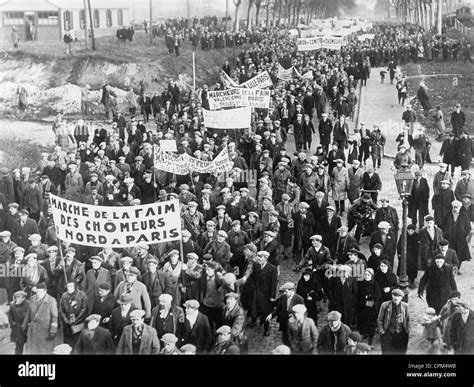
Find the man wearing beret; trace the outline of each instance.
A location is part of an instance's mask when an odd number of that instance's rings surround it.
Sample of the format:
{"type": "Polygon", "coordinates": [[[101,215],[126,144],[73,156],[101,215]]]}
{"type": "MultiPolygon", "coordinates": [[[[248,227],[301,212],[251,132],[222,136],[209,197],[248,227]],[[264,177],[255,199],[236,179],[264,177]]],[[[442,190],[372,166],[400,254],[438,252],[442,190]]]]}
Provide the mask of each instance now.
{"type": "Polygon", "coordinates": [[[282,341],[284,345],[289,345],[288,333],[288,325],[293,306],[300,304],[304,304],[303,298],[295,292],[296,290],[295,284],[291,282],[287,282],[279,288],[283,294],[277,299],[275,308],[273,310],[266,318],[267,321],[270,321],[273,317],[277,317],[277,322],[279,322],[279,328],[282,333],[282,341]]]}
{"type": "Polygon", "coordinates": [[[111,287],[111,276],[109,271],[101,266],[103,261],[102,257],[96,255],[89,258],[89,259],[92,264],[92,268],[88,270],[85,276],[82,286],[83,291],[85,292],[88,298],[89,310],[91,310],[93,306],[94,300],[99,294],[99,285],[103,283],[108,283],[111,287]]]}
{"type": "Polygon", "coordinates": [[[410,319],[408,307],[408,304],[402,301],[404,294],[400,289],[392,289],[392,300],[382,303],[379,312],[377,323],[380,336],[382,354],[405,354],[407,349],[410,329],[410,319]]]}
{"type": "Polygon", "coordinates": [[[101,315],[97,314],[91,314],[86,319],[87,328],[82,330],[75,346],[74,345],[73,354],[95,355],[110,354],[114,354],[115,350],[113,341],[110,332],[106,329],[100,326],[101,319],[101,315]]]}
{"type": "Polygon", "coordinates": [[[31,245],[31,242],[28,237],[33,234],[39,234],[39,230],[37,224],[35,220],[29,218],[29,214],[28,210],[24,209],[20,211],[20,215],[19,219],[15,223],[13,229],[14,230],[10,230],[12,234],[11,237],[12,241],[16,243],[17,245],[23,247],[27,252],[31,245]]]}
{"type": "Polygon", "coordinates": [[[36,287],[36,294],[32,296],[29,307],[22,325],[22,330],[27,332],[27,340],[25,348],[25,354],[51,354],[55,344],[55,340],[58,328],[58,310],[57,301],[47,293],[46,285],[40,282],[36,287]]]}
{"type": "Polygon", "coordinates": [[[145,355],[159,354],[160,350],[160,343],[155,328],[145,324],[144,319],[146,315],[145,310],[137,309],[130,313],[130,319],[133,324],[125,326],[116,349],[116,354],[120,355],[124,354],[145,355]]]}

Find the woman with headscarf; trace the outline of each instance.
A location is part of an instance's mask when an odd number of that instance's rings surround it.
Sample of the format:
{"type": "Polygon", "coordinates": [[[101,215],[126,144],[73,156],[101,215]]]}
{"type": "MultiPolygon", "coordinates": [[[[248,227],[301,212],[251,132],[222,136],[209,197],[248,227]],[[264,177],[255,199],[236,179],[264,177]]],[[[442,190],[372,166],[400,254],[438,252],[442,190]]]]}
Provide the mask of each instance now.
{"type": "Polygon", "coordinates": [[[390,264],[388,260],[382,260],[380,263],[379,268],[375,274],[374,277],[375,282],[377,282],[380,288],[381,292],[381,297],[379,301],[379,306],[386,301],[391,301],[392,299],[391,291],[397,287],[398,281],[397,276],[393,272],[390,264]]]}
{"type": "Polygon", "coordinates": [[[317,321],[317,317],[318,311],[317,306],[317,302],[322,294],[322,288],[316,276],[313,275],[313,271],[307,267],[303,273],[297,285],[296,294],[300,295],[304,299],[304,303],[307,309],[307,316],[311,318],[315,321],[317,321]]]}
{"type": "Polygon", "coordinates": [[[372,345],[376,329],[377,323],[379,301],[381,296],[381,292],[379,284],[374,279],[374,270],[370,268],[366,268],[364,275],[364,280],[358,283],[358,290],[356,310],[357,324],[358,329],[364,338],[368,337],[368,344],[372,345]]]}

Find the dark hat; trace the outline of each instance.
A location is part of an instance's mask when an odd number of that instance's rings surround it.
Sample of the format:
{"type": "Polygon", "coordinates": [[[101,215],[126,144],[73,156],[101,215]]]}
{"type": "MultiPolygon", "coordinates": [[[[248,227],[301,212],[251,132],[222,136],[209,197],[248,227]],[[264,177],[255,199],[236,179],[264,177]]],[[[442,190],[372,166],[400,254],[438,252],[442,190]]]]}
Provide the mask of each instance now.
{"type": "Polygon", "coordinates": [[[29,215],[29,211],[26,209],[22,209],[21,211],[20,209],[20,214],[29,215]]]}
{"type": "Polygon", "coordinates": [[[209,261],[213,259],[213,255],[211,254],[204,254],[202,258],[205,261],[209,261]]]}
{"type": "Polygon", "coordinates": [[[258,252],[257,251],[257,247],[252,243],[250,243],[245,245],[244,244],[244,249],[246,249],[254,253],[258,252]]]}
{"type": "Polygon", "coordinates": [[[472,195],[468,193],[464,194],[461,196],[464,198],[465,197],[471,199],[472,199],[472,195]]]}
{"type": "Polygon", "coordinates": [[[126,272],[126,274],[131,275],[137,275],[137,277],[140,273],[139,269],[135,267],[130,267],[126,272]]]}
{"type": "Polygon", "coordinates": [[[377,248],[383,251],[383,245],[379,243],[375,243],[377,244],[374,244],[373,249],[376,248],[377,248]]]}
{"type": "Polygon", "coordinates": [[[109,283],[105,282],[98,284],[98,288],[104,290],[111,290],[111,285],[109,283]]]}
{"type": "Polygon", "coordinates": [[[103,261],[103,258],[99,256],[92,256],[88,259],[92,261],[93,260],[95,260],[101,262],[103,261]]]}
{"type": "Polygon", "coordinates": [[[448,297],[448,300],[454,298],[460,298],[461,296],[460,292],[456,290],[456,291],[451,292],[448,297]]]}
{"type": "Polygon", "coordinates": [[[425,218],[426,223],[427,222],[432,221],[434,221],[434,217],[431,215],[427,215],[425,218]]]}
{"type": "Polygon", "coordinates": [[[121,295],[119,300],[117,300],[117,303],[120,304],[127,304],[132,302],[132,299],[131,294],[127,293],[125,293],[121,295]]]}
{"type": "Polygon", "coordinates": [[[439,246],[445,246],[449,245],[449,241],[445,239],[443,239],[439,242],[439,246]]]}
{"type": "Polygon", "coordinates": [[[407,229],[410,230],[416,230],[416,226],[412,224],[411,224],[407,226],[407,229]]]}
{"type": "Polygon", "coordinates": [[[36,285],[36,289],[47,289],[46,283],[45,282],[41,282],[36,285]]]}
{"type": "Polygon", "coordinates": [[[66,253],[71,252],[76,253],[76,249],[73,247],[68,247],[64,252],[66,253]]]}

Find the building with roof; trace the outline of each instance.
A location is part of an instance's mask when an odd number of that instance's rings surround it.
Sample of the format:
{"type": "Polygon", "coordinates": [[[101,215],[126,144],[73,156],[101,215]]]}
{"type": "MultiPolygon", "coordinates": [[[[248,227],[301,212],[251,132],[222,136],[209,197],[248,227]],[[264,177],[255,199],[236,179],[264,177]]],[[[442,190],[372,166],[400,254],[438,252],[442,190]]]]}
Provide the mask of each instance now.
{"type": "MultiPolygon", "coordinates": [[[[36,0],[32,1],[22,0],[0,0],[0,39],[9,41],[13,26],[15,26],[22,41],[35,39],[40,41],[49,40],[61,40],[68,30],[75,39],[85,39],[85,29],[90,29],[89,10],[85,8],[86,0],[36,0]]],[[[114,1],[108,0],[90,0],[95,37],[114,35],[119,27],[130,25],[130,18],[129,1],[121,0],[114,1]]]]}

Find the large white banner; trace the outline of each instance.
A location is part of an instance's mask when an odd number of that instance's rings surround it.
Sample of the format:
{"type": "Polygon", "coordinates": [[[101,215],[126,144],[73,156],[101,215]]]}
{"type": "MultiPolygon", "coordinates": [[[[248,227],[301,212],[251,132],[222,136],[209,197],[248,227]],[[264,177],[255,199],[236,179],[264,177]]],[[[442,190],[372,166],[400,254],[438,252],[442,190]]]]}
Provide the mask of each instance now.
{"type": "Polygon", "coordinates": [[[228,110],[212,111],[203,109],[203,114],[205,126],[207,127],[219,129],[237,129],[250,128],[251,124],[251,111],[250,107],[242,107],[244,108],[239,108],[228,110]]]}
{"type": "Polygon", "coordinates": [[[269,108],[270,100],[270,90],[264,89],[231,88],[226,90],[212,91],[208,92],[208,98],[210,109],[211,110],[226,108],[251,107],[256,108],[269,108]]]}
{"type": "Polygon", "coordinates": [[[116,207],[88,205],[67,200],[54,195],[50,195],[50,202],[56,231],[58,238],[75,244],[98,247],[124,248],[132,247],[141,242],[152,244],[174,241],[181,239],[181,222],[179,200],[173,200],[145,205],[116,207]]]}
{"type": "Polygon", "coordinates": [[[239,85],[239,87],[254,88],[262,88],[269,87],[273,86],[273,83],[267,71],[265,69],[265,71],[259,74],[247,81],[239,85]]]}
{"type": "Polygon", "coordinates": [[[212,161],[204,161],[193,157],[186,153],[179,155],[172,153],[166,152],[155,147],[154,160],[154,165],[157,169],[180,175],[186,175],[192,172],[205,173],[220,173],[227,172],[232,169],[233,162],[229,160],[227,147],[222,150],[212,161]]]}

